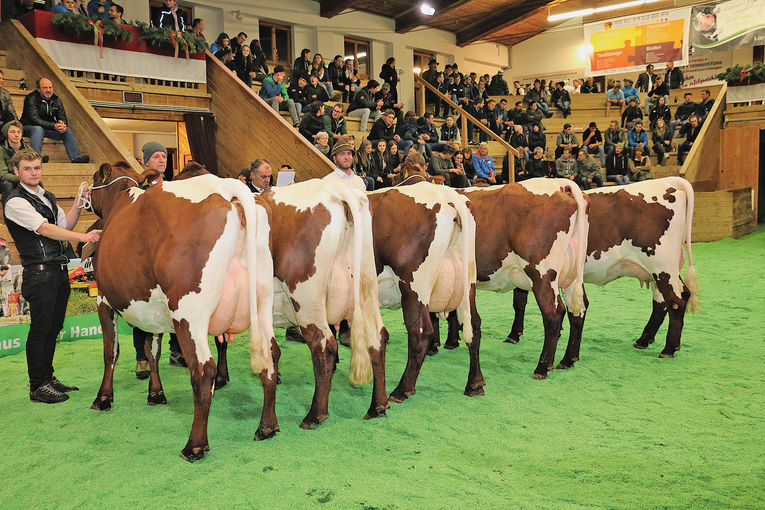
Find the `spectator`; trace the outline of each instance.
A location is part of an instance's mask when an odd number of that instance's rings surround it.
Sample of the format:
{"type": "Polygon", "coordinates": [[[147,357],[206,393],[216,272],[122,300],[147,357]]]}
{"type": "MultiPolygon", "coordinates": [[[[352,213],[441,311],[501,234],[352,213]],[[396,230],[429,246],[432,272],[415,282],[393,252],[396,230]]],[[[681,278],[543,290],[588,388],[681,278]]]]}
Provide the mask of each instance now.
{"type": "Polygon", "coordinates": [[[262,81],[269,72],[266,56],[261,47],[258,39],[253,39],[250,44],[251,55],[253,56],[254,62],[253,67],[256,73],[255,80],[263,82],[262,81]]]}
{"type": "Polygon", "coordinates": [[[317,76],[319,85],[323,87],[327,95],[327,102],[334,94],[334,89],[330,78],[329,77],[327,68],[324,62],[323,57],[320,53],[315,53],[313,61],[311,74],[317,76]]]}
{"type": "Polygon", "coordinates": [[[394,114],[397,123],[403,122],[403,111],[402,113],[403,103],[396,103],[392,94],[390,86],[388,83],[383,83],[379,92],[375,96],[375,101],[383,100],[382,101],[381,111],[392,110],[394,114]]]}
{"type": "MultiPolygon", "coordinates": [[[[524,169],[525,173],[525,179],[531,178],[548,177],[549,175],[548,167],[544,159],[544,147],[537,147],[533,149],[533,155],[526,164],[524,169]]],[[[518,177],[516,177],[516,181],[519,181],[518,177]]]]}
{"type": "MultiPolygon", "coordinates": [[[[203,40],[205,40],[204,33],[203,35],[204,27],[204,20],[200,18],[194,18],[192,22],[191,32],[199,37],[203,40]]],[[[252,52],[254,57],[254,54],[251,50],[252,52]]]]}
{"type": "Polygon", "coordinates": [[[442,127],[441,125],[440,136],[441,141],[457,147],[461,145],[461,136],[460,129],[456,126],[454,116],[448,115],[442,127]]]}
{"type": "MultiPolygon", "coordinates": [[[[11,94],[3,87],[4,83],[4,72],[0,69],[0,126],[1,126],[10,121],[14,120],[18,120],[18,118],[13,102],[11,94]]],[[[4,138],[0,137],[0,141],[4,138]]]]}
{"type": "Polygon", "coordinates": [[[602,136],[600,131],[598,130],[595,122],[590,122],[587,130],[583,134],[583,140],[582,149],[589,154],[598,154],[601,164],[605,166],[605,150],[602,136]]]}
{"type": "Polygon", "coordinates": [[[376,143],[372,141],[372,145],[375,149],[372,153],[372,163],[369,170],[371,175],[375,181],[375,189],[379,189],[391,186],[391,181],[387,176],[386,155],[387,143],[383,140],[378,140],[376,143]]]}
{"type": "Polygon", "coordinates": [[[501,68],[494,77],[492,77],[488,90],[489,95],[494,96],[504,96],[509,95],[509,89],[508,85],[503,76],[504,72],[501,68]]]}
{"type": "Polygon", "coordinates": [[[286,109],[289,111],[293,126],[297,127],[299,124],[299,116],[298,107],[292,99],[290,99],[284,84],[285,71],[283,66],[279,65],[274,67],[274,72],[266,76],[263,82],[259,95],[277,112],[286,109]]]}
{"type": "MultiPolygon", "coordinates": [[[[10,7],[10,12],[6,15],[5,11],[2,14],[2,19],[16,19],[31,11],[39,9],[37,5],[34,0],[17,0],[14,6],[10,7]]],[[[45,10],[45,8],[42,4],[39,8],[41,10],[45,10]]]]}
{"type": "Polygon", "coordinates": [[[640,101],[638,90],[633,86],[633,82],[630,78],[625,78],[624,81],[625,85],[622,87],[622,91],[625,98],[625,102],[629,102],[633,97],[638,105],[640,101]]]}
{"type": "Polygon", "coordinates": [[[325,109],[323,101],[314,101],[310,103],[310,108],[308,112],[304,114],[300,122],[299,129],[300,134],[304,136],[309,142],[316,143],[316,140],[318,133],[323,131],[324,125],[324,117],[325,109]]]}
{"type": "Polygon", "coordinates": [[[23,125],[17,120],[13,120],[6,123],[2,126],[2,137],[6,139],[0,145],[0,191],[2,195],[3,204],[9,193],[19,184],[19,176],[14,173],[11,161],[14,155],[22,150],[32,148],[22,139],[23,125]]]}
{"type": "Polygon", "coordinates": [[[327,69],[327,78],[331,81],[333,89],[336,91],[347,92],[345,87],[344,76],[344,61],[342,55],[336,55],[331,63],[328,64],[327,69]]]}
{"type": "Polygon", "coordinates": [[[608,78],[607,80],[606,87],[606,91],[610,90],[614,88],[616,84],[616,81],[612,78],[608,78]]]}
{"type": "Polygon", "coordinates": [[[665,104],[668,99],[669,90],[661,77],[656,77],[652,87],[648,93],[645,99],[645,111],[650,112],[652,105],[655,105],[658,101],[659,97],[665,97],[665,104]]]}
{"type": "Polygon", "coordinates": [[[438,132],[436,127],[434,124],[434,120],[433,115],[429,112],[425,112],[421,119],[423,121],[422,125],[418,125],[418,133],[421,139],[425,141],[425,155],[427,159],[430,159],[432,152],[439,143],[438,132]]]}
{"type": "Polygon", "coordinates": [[[345,59],[344,77],[343,80],[344,85],[342,99],[343,102],[353,102],[356,92],[360,87],[360,81],[357,76],[357,71],[354,65],[354,59],[345,59]]]}
{"type": "Polygon", "coordinates": [[[634,155],[634,151],[638,144],[642,144],[646,156],[649,155],[647,132],[643,128],[643,121],[636,121],[634,127],[628,131],[627,135],[628,147],[634,155]]]}
{"type": "Polygon", "coordinates": [[[666,67],[664,80],[667,85],[669,89],[678,89],[682,88],[684,81],[684,77],[682,72],[679,68],[675,68],[674,63],[672,60],[667,62],[666,67]]]}
{"type": "Polygon", "coordinates": [[[710,97],[710,90],[702,90],[701,95],[701,102],[698,103],[696,107],[696,116],[699,117],[700,122],[703,123],[711,110],[715,100],[710,97]]]}
{"type": "Polygon", "coordinates": [[[299,57],[295,60],[293,65],[291,81],[296,81],[300,75],[307,77],[309,76],[313,68],[311,56],[311,51],[307,48],[303,48],[299,57]]]}
{"type": "Polygon", "coordinates": [[[526,131],[529,131],[536,124],[540,129],[540,131],[544,132],[545,128],[542,122],[542,118],[544,117],[544,113],[540,110],[537,102],[531,102],[528,107],[525,113],[527,121],[526,131]]]}
{"type": "MultiPolygon", "coordinates": [[[[269,161],[264,158],[258,158],[251,162],[250,169],[250,176],[253,192],[259,194],[271,187],[272,172],[272,168],[269,161]]],[[[285,169],[283,165],[281,169],[285,169]]]]}
{"type": "Polygon", "coordinates": [[[379,76],[385,84],[389,85],[390,92],[394,103],[398,103],[397,85],[398,81],[398,74],[396,68],[396,62],[394,57],[389,57],[383,66],[379,76]]]}
{"type": "Polygon", "coordinates": [[[487,88],[486,82],[479,82],[477,86],[472,90],[474,90],[473,97],[472,95],[474,101],[480,97],[485,103],[489,100],[489,96],[487,88]]]}
{"type": "MultiPolygon", "coordinates": [[[[450,97],[450,93],[451,87],[446,80],[444,73],[438,73],[436,77],[436,90],[445,96],[450,97]]],[[[435,102],[435,117],[444,117],[451,108],[441,96],[436,95],[435,102]]]]}
{"type": "Polygon", "coordinates": [[[561,157],[565,149],[569,149],[569,153],[577,154],[578,152],[579,143],[576,134],[573,133],[573,129],[571,124],[567,123],[563,125],[563,130],[557,135],[555,154],[556,158],[561,157]]]}
{"type": "Polygon", "coordinates": [[[629,184],[629,177],[633,167],[632,162],[627,156],[623,149],[623,145],[619,143],[614,146],[614,152],[607,157],[606,164],[606,177],[608,182],[614,182],[618,185],[624,185],[629,184]]]}
{"type": "Polygon", "coordinates": [[[112,0],[90,0],[87,5],[87,15],[91,18],[95,16],[101,17],[104,20],[109,19],[109,10],[112,4],[112,0]]]}
{"type": "Polygon", "coordinates": [[[544,133],[541,129],[539,124],[532,124],[529,132],[528,139],[528,146],[530,151],[533,151],[537,148],[546,149],[546,137],[544,133]]]}
{"type": "Polygon", "coordinates": [[[452,101],[458,105],[464,108],[467,104],[468,100],[465,93],[465,88],[462,83],[462,79],[460,75],[455,75],[453,84],[449,85],[447,94],[451,97],[452,101]]]}
{"type": "Polygon", "coordinates": [[[657,103],[651,110],[649,117],[649,125],[652,130],[654,128],[658,119],[664,119],[666,123],[670,125],[672,133],[674,134],[675,124],[672,120],[671,112],[669,107],[666,103],[665,96],[659,96],[657,103]]]}
{"type": "Polygon", "coordinates": [[[414,112],[409,111],[404,116],[404,122],[396,127],[396,134],[400,137],[399,145],[405,155],[409,154],[409,149],[415,146],[415,149],[419,152],[424,152],[424,147],[425,141],[419,138],[417,131],[417,120],[414,112]]]}
{"type": "MultiPolygon", "coordinates": [[[[309,102],[316,101],[320,101],[324,102],[329,101],[329,96],[319,80],[318,75],[311,73],[309,77],[309,83],[305,89],[309,102]]],[[[300,76],[299,75],[298,80],[299,82],[300,76]]]]}
{"type": "Polygon", "coordinates": [[[516,80],[516,81],[513,82],[514,89],[513,90],[513,94],[519,96],[525,96],[526,92],[524,88],[521,86],[520,82],[516,80]]]}
{"type": "Polygon", "coordinates": [[[341,103],[337,103],[333,107],[330,114],[325,114],[323,121],[323,130],[327,132],[330,135],[332,144],[333,144],[339,141],[347,141],[347,128],[343,112],[344,108],[341,103]]]}
{"type": "Polygon", "coordinates": [[[230,44],[233,54],[236,55],[240,52],[242,47],[245,45],[248,35],[244,32],[239,32],[236,37],[230,41],[230,44]]]}
{"type": "Polygon", "coordinates": [[[521,166],[522,162],[528,161],[530,157],[529,150],[530,152],[529,142],[523,130],[523,126],[519,124],[515,124],[513,132],[509,138],[509,144],[519,152],[519,156],[516,162],[516,167],[521,166]]]}
{"type": "Polygon", "coordinates": [[[657,161],[658,165],[662,165],[665,158],[669,158],[669,154],[672,150],[673,130],[666,125],[664,118],[658,118],[655,126],[652,131],[653,150],[657,156],[657,161]]]}
{"type": "Polygon", "coordinates": [[[618,143],[622,145],[626,144],[626,136],[623,130],[619,126],[617,120],[611,120],[609,127],[603,134],[604,139],[605,153],[607,158],[614,153],[615,147],[618,143]]]}
{"type": "Polygon", "coordinates": [[[247,185],[251,192],[255,193],[255,190],[252,184],[250,177],[250,171],[248,168],[244,168],[238,173],[237,179],[247,185]]]}
{"type": "MultiPolygon", "coordinates": [[[[507,108],[507,100],[503,97],[497,104],[496,112],[497,119],[503,131],[498,134],[501,136],[504,131],[508,129],[510,120],[509,117],[510,112],[507,108]]],[[[525,120],[525,113],[523,113],[524,118],[525,120]]]]}
{"type": "Polygon", "coordinates": [[[399,173],[401,164],[397,142],[394,140],[388,140],[386,147],[386,151],[384,157],[386,165],[387,176],[391,181],[395,178],[395,174],[399,173]]]}
{"type": "Polygon", "coordinates": [[[225,41],[225,46],[229,48],[230,53],[230,40],[228,34],[222,31],[210,47],[210,51],[220,60],[216,53],[222,48],[224,47],[224,43],[225,41]]]}
{"type": "Polygon", "coordinates": [[[296,82],[292,82],[288,88],[288,96],[294,101],[297,110],[298,108],[301,114],[308,111],[308,107],[312,101],[309,97],[309,91],[306,77],[300,76],[296,82]]]}
{"type": "Polygon", "coordinates": [[[391,140],[397,141],[401,138],[395,134],[394,120],[395,116],[393,110],[386,110],[382,113],[381,117],[374,122],[368,137],[373,144],[375,144],[380,140],[387,142],[391,140]]]}
{"type": "Polygon", "coordinates": [[[217,58],[229,69],[235,72],[236,70],[236,64],[234,58],[234,54],[230,45],[230,40],[226,33],[221,33],[213,46],[215,48],[214,55],[217,58]]]}
{"type": "Polygon", "coordinates": [[[466,147],[462,149],[461,153],[463,157],[463,164],[465,171],[466,176],[472,184],[473,179],[475,179],[475,167],[473,163],[473,155],[471,147],[466,147]]]}
{"type": "Polygon", "coordinates": [[[366,87],[363,87],[357,90],[353,100],[349,106],[347,116],[360,117],[361,121],[360,132],[366,133],[368,126],[368,120],[370,116],[375,120],[379,119],[381,114],[380,109],[382,105],[382,100],[375,101],[374,97],[379,87],[379,83],[374,80],[369,80],[366,87]]]}
{"type": "Polygon", "coordinates": [[[652,178],[650,174],[651,165],[650,158],[646,155],[643,154],[643,144],[638,144],[634,150],[634,154],[632,161],[633,166],[629,176],[631,182],[643,181],[652,178]]]}
{"type": "Polygon", "coordinates": [[[153,25],[160,28],[168,28],[175,32],[186,32],[186,27],[182,12],[179,11],[177,0],[164,0],[164,4],[157,19],[155,21],[153,25]]]}
{"type": "Polygon", "coordinates": [[[428,173],[433,176],[440,176],[444,178],[444,184],[451,187],[458,188],[464,188],[468,186],[467,179],[463,172],[456,169],[453,162],[452,157],[456,152],[454,148],[448,145],[444,145],[440,151],[434,151],[428,165],[428,173]]]}
{"type": "Polygon", "coordinates": [[[61,2],[55,5],[51,8],[51,12],[57,14],[77,14],[75,7],[75,0],[61,0],[61,2]]]}
{"type": "Polygon", "coordinates": [[[23,125],[23,135],[29,137],[31,147],[40,154],[42,148],[43,138],[62,140],[71,163],[89,163],[89,156],[80,153],[73,133],[69,125],[63,103],[54,93],[54,88],[51,79],[43,77],[38,79],[36,83],[37,89],[26,96],[21,121],[23,125]]]}
{"type": "Polygon", "coordinates": [[[685,125],[681,131],[681,134],[685,134],[686,138],[685,142],[681,143],[678,149],[678,165],[682,165],[686,155],[691,149],[695,142],[702,127],[701,123],[696,115],[692,115],[689,119],[688,124],[685,125]]]}
{"type": "Polygon", "coordinates": [[[476,181],[477,182],[496,184],[495,169],[494,162],[488,152],[488,144],[485,142],[481,142],[478,147],[478,151],[472,156],[472,162],[475,169],[476,181]]]}
{"type": "Polygon", "coordinates": [[[556,107],[562,111],[564,119],[571,114],[570,105],[571,100],[568,92],[563,87],[563,82],[556,83],[556,88],[551,97],[551,101],[556,107]]]}
{"type": "Polygon", "coordinates": [[[364,181],[367,191],[373,191],[375,180],[369,174],[369,168],[373,165],[372,158],[372,154],[373,148],[371,143],[368,139],[364,139],[361,143],[358,151],[356,155],[355,166],[355,173],[364,181]]]}
{"type": "MultiPolygon", "coordinates": [[[[481,123],[498,136],[502,134],[504,129],[504,125],[502,119],[498,118],[498,114],[496,106],[496,101],[493,99],[488,99],[485,104],[482,118],[480,119],[481,123]]],[[[479,134],[480,138],[480,141],[488,141],[488,134],[482,130],[479,134]]]]}
{"type": "Polygon", "coordinates": [[[329,158],[330,153],[329,136],[327,132],[321,131],[316,134],[314,147],[321,153],[329,158]]]}
{"type": "Polygon", "coordinates": [[[695,114],[698,105],[692,101],[692,94],[689,92],[684,94],[684,102],[677,106],[675,116],[676,125],[682,128],[686,125],[690,116],[695,114]]]}
{"type": "MultiPolygon", "coordinates": [[[[107,13],[109,18],[116,23],[120,25],[126,24],[123,19],[124,13],[124,9],[120,4],[112,3],[107,13]]],[[[203,29],[204,24],[202,20],[196,18],[195,22],[199,21],[203,29]]],[[[204,39],[204,36],[200,33],[196,34],[204,39]]]]}
{"type": "Polygon", "coordinates": [[[577,176],[576,181],[583,190],[592,189],[592,184],[596,184],[599,188],[603,186],[603,179],[601,173],[601,164],[593,157],[588,154],[587,151],[582,150],[578,153],[576,164],[576,170],[577,176]]]}
{"type": "Polygon", "coordinates": [[[606,117],[610,116],[610,108],[613,106],[618,106],[620,109],[620,114],[624,113],[626,98],[621,88],[618,84],[613,87],[615,88],[609,89],[606,93],[606,117]]]}
{"type": "Polygon", "coordinates": [[[466,183],[466,187],[472,185],[471,181],[467,175],[467,171],[465,165],[465,158],[462,152],[458,150],[452,158],[454,164],[455,172],[461,174],[465,176],[465,180],[462,182],[466,183]]]}
{"type": "MultiPolygon", "coordinates": [[[[432,85],[435,86],[437,74],[438,72],[436,67],[440,64],[433,58],[431,58],[428,63],[428,69],[421,73],[421,78],[432,85]]],[[[430,90],[426,88],[425,93],[426,104],[430,104],[435,102],[436,98],[434,94],[430,90]]]]}
{"type": "Polygon", "coordinates": [[[646,66],[646,71],[638,76],[638,79],[636,85],[637,89],[642,92],[647,92],[652,89],[655,80],[657,76],[654,73],[654,67],[651,63],[646,66]]]}
{"type": "MultiPolygon", "coordinates": [[[[531,122],[528,115],[523,109],[522,102],[519,101],[515,103],[513,110],[508,111],[506,125],[508,129],[508,134],[512,134],[510,131],[516,126],[520,125],[524,127],[524,132],[529,132],[528,126],[531,122]]],[[[541,112],[537,110],[538,114],[535,116],[541,120],[541,112]]]]}
{"type": "Polygon", "coordinates": [[[250,51],[250,47],[246,45],[242,45],[234,57],[234,61],[237,77],[250,88],[252,87],[252,81],[256,74],[254,66],[254,61],[250,51]]]}
{"type": "Polygon", "coordinates": [[[577,176],[576,164],[576,160],[571,157],[571,148],[564,148],[560,157],[556,159],[555,163],[556,165],[556,176],[559,178],[563,178],[575,181],[577,176]]]}
{"type": "Polygon", "coordinates": [[[629,106],[623,111],[621,119],[622,119],[621,126],[630,129],[634,126],[635,122],[643,120],[643,112],[634,99],[629,99],[629,106]]]}

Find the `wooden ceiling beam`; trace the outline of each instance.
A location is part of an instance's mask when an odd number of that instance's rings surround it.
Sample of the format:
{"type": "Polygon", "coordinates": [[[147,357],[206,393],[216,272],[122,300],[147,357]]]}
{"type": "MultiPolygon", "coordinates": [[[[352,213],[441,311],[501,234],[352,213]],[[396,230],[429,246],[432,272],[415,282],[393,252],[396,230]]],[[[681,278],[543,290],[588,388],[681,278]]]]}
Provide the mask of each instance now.
{"type": "Polygon", "coordinates": [[[340,13],[344,10],[351,7],[354,2],[353,0],[320,0],[320,17],[331,18],[340,13]]]}
{"type": "Polygon", "coordinates": [[[530,0],[498,12],[490,18],[474,23],[456,32],[458,46],[465,46],[473,42],[487,38],[493,33],[504,29],[535,14],[537,10],[542,9],[553,2],[549,0],[530,0]]]}
{"type": "Polygon", "coordinates": [[[456,8],[469,3],[474,0],[429,0],[428,3],[436,10],[433,16],[427,16],[421,13],[419,9],[419,3],[415,3],[414,8],[407,9],[403,15],[399,15],[395,17],[395,31],[398,33],[405,33],[421,25],[429,25],[446,18],[449,13],[456,8]]]}

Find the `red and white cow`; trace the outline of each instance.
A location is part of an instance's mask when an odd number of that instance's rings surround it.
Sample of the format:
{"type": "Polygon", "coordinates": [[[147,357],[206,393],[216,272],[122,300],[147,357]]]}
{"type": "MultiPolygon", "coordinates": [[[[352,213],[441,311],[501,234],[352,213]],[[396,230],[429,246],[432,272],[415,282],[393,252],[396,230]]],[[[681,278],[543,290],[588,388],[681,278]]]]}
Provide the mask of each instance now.
{"type": "Polygon", "coordinates": [[[397,387],[390,394],[389,401],[401,402],[415,393],[416,382],[433,329],[428,312],[455,311],[464,325],[463,333],[470,350],[470,368],[465,393],[472,396],[482,394],[485,383],[479,366],[480,319],[475,308],[475,223],[469,209],[468,200],[450,188],[423,182],[368,193],[373,218],[374,256],[379,283],[380,306],[393,309],[402,308],[408,338],[409,354],[406,368],[397,387]]]}
{"type": "MultiPolygon", "coordinates": [[[[565,309],[559,290],[564,289],[565,302],[574,314],[584,314],[583,289],[583,268],[587,239],[587,203],[579,187],[568,179],[531,179],[519,184],[481,188],[469,188],[461,192],[470,198],[472,211],[476,222],[476,257],[479,289],[503,292],[518,288],[533,291],[543,317],[545,337],[544,344],[538,365],[533,374],[534,379],[543,379],[552,368],[565,309]]],[[[458,341],[454,319],[450,317],[449,340],[452,344],[458,341]]]]}
{"type": "MultiPolygon", "coordinates": [[[[274,405],[277,370],[271,311],[273,304],[273,265],[268,245],[268,227],[266,211],[257,205],[246,186],[238,180],[207,175],[188,180],[160,183],[145,191],[133,186],[156,174],[149,171],[139,175],[123,162],[113,165],[103,164],[95,174],[92,195],[93,210],[104,219],[104,227],[95,262],[95,276],[99,285],[98,312],[103,331],[105,369],[101,387],[91,408],[108,411],[113,401],[113,372],[118,357],[116,312],[132,325],[153,333],[175,332],[189,368],[194,396],[194,418],[189,439],[180,456],[190,461],[201,459],[208,448],[207,425],[216,368],[208,344],[208,335],[240,332],[249,328],[252,370],[259,375],[264,388],[264,404],[258,435],[269,437],[277,427],[274,405]]],[[[158,378],[151,378],[150,393],[159,394],[158,378]]],[[[155,367],[159,343],[154,351],[147,353],[155,367]]]]}
{"type": "MultiPolygon", "coordinates": [[[[589,220],[590,225],[584,276],[584,282],[602,285],[622,277],[632,277],[653,287],[653,310],[646,326],[633,347],[644,349],[655,340],[655,336],[666,315],[670,314],[665,346],[659,357],[670,358],[679,349],[686,307],[694,313],[698,308],[696,269],[693,265],[691,246],[691,233],[694,203],[693,189],[689,182],[679,177],[668,177],[621,186],[611,186],[586,191],[590,206],[589,220]],[[688,253],[688,266],[684,281],[679,274],[684,264],[686,245],[688,253]]],[[[582,314],[577,316],[569,315],[571,330],[566,357],[570,367],[578,358],[584,319],[582,314]]],[[[518,322],[521,333],[526,294],[516,294],[514,302],[515,314],[514,331],[518,322]]],[[[510,335],[519,335],[517,330],[510,335]]]]}

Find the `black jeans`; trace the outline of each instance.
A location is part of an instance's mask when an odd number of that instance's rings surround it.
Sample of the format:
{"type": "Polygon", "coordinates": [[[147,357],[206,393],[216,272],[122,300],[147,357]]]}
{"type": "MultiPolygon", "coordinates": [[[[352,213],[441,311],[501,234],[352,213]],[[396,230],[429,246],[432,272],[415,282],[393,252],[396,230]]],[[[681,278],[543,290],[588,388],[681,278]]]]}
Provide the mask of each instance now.
{"type": "Polygon", "coordinates": [[[66,311],[70,289],[67,271],[62,269],[31,270],[25,269],[23,273],[22,288],[22,295],[29,304],[31,317],[29,333],[27,338],[26,351],[30,389],[32,391],[49,382],[53,375],[54,370],[52,363],[55,351],[56,340],[62,328],[66,311]]]}
{"type": "MultiPolygon", "coordinates": [[[[136,361],[146,361],[147,357],[145,353],[145,344],[146,338],[151,336],[151,333],[146,332],[137,328],[133,328],[133,341],[136,354],[136,361]]],[[[174,333],[170,333],[169,347],[171,353],[180,353],[181,351],[176,335],[174,333]]],[[[162,342],[162,334],[160,334],[158,341],[162,342]]]]}

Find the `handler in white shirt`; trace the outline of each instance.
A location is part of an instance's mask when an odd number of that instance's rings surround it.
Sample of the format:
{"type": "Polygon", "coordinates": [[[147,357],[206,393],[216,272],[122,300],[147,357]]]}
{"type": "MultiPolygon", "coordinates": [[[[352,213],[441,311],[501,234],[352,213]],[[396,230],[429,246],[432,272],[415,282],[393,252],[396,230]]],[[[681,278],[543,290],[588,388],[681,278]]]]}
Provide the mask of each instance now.
{"type": "Polygon", "coordinates": [[[334,179],[342,181],[351,186],[356,188],[362,192],[366,191],[366,186],[363,180],[351,170],[354,154],[354,148],[352,144],[348,142],[339,142],[334,145],[331,153],[331,157],[335,163],[336,167],[334,171],[322,179],[334,179]]]}

